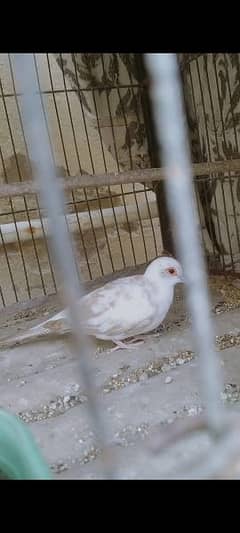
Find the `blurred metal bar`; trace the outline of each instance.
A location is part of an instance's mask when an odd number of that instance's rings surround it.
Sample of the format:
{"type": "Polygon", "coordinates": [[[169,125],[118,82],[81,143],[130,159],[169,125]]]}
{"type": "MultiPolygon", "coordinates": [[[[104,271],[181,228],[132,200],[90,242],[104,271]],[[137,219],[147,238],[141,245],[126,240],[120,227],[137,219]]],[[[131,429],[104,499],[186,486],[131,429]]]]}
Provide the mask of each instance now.
{"type": "Polygon", "coordinates": [[[80,370],[85,384],[89,410],[93,423],[93,429],[106,459],[105,463],[107,477],[113,477],[112,466],[112,460],[108,461],[109,456],[105,453],[107,449],[107,439],[106,432],[100,409],[97,402],[95,384],[90,366],[89,343],[81,326],[81,319],[82,311],[78,303],[83,293],[79,282],[79,278],[74,259],[70,237],[66,224],[63,194],[55,174],[54,163],[51,154],[40,95],[37,91],[37,77],[32,54],[12,54],[13,62],[16,78],[24,95],[19,103],[23,121],[30,156],[36,165],[36,173],[37,187],[40,192],[43,205],[47,208],[51,233],[50,241],[54,267],[58,278],[63,289],[63,301],[68,308],[73,333],[72,337],[75,353],[79,355],[80,370]]]}
{"type": "MultiPolygon", "coordinates": [[[[152,168],[161,167],[160,154],[159,155],[158,145],[155,128],[154,129],[153,113],[150,100],[149,87],[150,86],[149,79],[144,60],[144,54],[136,54],[136,62],[147,86],[147,90],[142,90],[141,93],[142,105],[146,127],[146,133],[148,141],[150,159],[152,168]]],[[[174,256],[174,241],[172,233],[170,213],[168,211],[168,206],[166,200],[166,186],[164,180],[160,180],[154,183],[154,190],[156,197],[162,237],[163,248],[169,251],[174,256]]]]}
{"type": "Polygon", "coordinates": [[[198,236],[197,217],[194,200],[193,181],[187,137],[184,119],[183,104],[177,60],[175,54],[147,54],[146,59],[150,74],[152,78],[152,97],[158,138],[161,143],[163,152],[163,161],[167,169],[167,178],[166,182],[170,212],[172,213],[176,233],[175,238],[177,252],[182,263],[187,287],[188,304],[192,319],[193,335],[197,353],[200,355],[200,366],[202,381],[203,401],[206,407],[206,413],[209,429],[215,437],[223,432],[223,408],[220,402],[221,383],[219,366],[214,348],[214,340],[212,324],[210,318],[207,282],[202,254],[198,236]]]}
{"type": "MultiPolygon", "coordinates": [[[[81,175],[72,177],[70,176],[66,178],[57,177],[58,185],[65,191],[70,191],[76,189],[90,187],[95,187],[115,185],[131,183],[136,183],[156,181],[165,179],[168,173],[167,169],[161,168],[150,169],[138,170],[114,173],[88,175],[81,175]]],[[[240,171],[240,159],[235,159],[233,160],[219,161],[215,162],[197,163],[191,165],[193,174],[199,176],[205,176],[206,174],[232,172],[236,172],[240,171]]],[[[12,197],[22,195],[35,194],[41,192],[38,183],[29,181],[6,184],[0,184],[0,198],[12,197]]],[[[211,179],[219,179],[219,176],[211,176],[211,179]]]]}

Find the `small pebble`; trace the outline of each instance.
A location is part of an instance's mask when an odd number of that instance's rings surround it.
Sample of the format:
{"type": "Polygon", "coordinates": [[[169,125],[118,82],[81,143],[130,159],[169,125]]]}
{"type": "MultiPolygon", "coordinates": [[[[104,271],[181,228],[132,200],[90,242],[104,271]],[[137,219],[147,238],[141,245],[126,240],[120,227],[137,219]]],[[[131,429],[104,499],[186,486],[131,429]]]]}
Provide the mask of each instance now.
{"type": "Polygon", "coordinates": [[[188,409],[188,415],[191,416],[195,416],[200,413],[202,412],[202,408],[200,407],[195,406],[193,407],[188,409]]]}
{"type": "Polygon", "coordinates": [[[64,396],[63,401],[64,404],[68,403],[70,401],[70,397],[71,396],[68,395],[64,396]]]}
{"type": "Polygon", "coordinates": [[[168,384],[172,382],[173,380],[173,378],[169,376],[167,378],[166,376],[165,383],[166,384],[168,384]]]}
{"type": "Polygon", "coordinates": [[[221,399],[223,400],[227,400],[227,394],[222,392],[221,395],[221,399]]]}
{"type": "Polygon", "coordinates": [[[162,368],[162,372],[166,372],[170,369],[170,365],[166,364],[163,364],[162,368]]]}
{"type": "Polygon", "coordinates": [[[185,362],[184,359],[180,358],[179,358],[175,360],[177,361],[175,362],[179,365],[185,364],[183,363],[185,362]]]}

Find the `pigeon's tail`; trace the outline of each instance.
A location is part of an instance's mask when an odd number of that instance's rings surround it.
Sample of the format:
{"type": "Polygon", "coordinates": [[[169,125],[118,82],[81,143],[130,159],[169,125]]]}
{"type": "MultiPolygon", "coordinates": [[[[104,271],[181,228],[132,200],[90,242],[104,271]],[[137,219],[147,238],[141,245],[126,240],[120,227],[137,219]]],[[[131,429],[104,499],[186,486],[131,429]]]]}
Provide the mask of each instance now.
{"type": "Polygon", "coordinates": [[[35,326],[26,332],[22,334],[18,335],[14,337],[8,337],[0,341],[0,351],[22,345],[47,339],[48,338],[58,338],[59,336],[66,335],[70,333],[70,329],[67,325],[63,320],[51,320],[51,319],[39,325],[35,326]]]}

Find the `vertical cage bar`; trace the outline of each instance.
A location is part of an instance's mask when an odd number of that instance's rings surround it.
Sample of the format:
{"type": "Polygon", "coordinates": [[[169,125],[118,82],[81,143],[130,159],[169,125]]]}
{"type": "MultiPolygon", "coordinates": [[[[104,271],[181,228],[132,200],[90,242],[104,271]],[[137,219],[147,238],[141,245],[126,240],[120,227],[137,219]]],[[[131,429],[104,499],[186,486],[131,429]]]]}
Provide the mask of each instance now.
{"type": "MultiPolygon", "coordinates": [[[[72,251],[71,241],[66,222],[63,195],[61,190],[58,186],[48,140],[41,99],[37,87],[36,73],[32,54],[13,54],[13,63],[17,79],[23,93],[22,106],[22,116],[30,155],[36,164],[36,177],[39,181],[42,201],[48,211],[51,239],[51,247],[56,273],[62,283],[64,300],[69,310],[69,316],[73,334],[72,338],[75,350],[79,357],[80,368],[88,397],[88,409],[93,421],[93,428],[97,438],[104,451],[106,451],[107,438],[105,425],[102,418],[96,395],[96,391],[89,360],[89,343],[81,325],[82,310],[79,304],[79,300],[82,295],[82,291],[79,281],[79,277],[72,251]]],[[[112,462],[107,459],[104,463],[106,469],[105,476],[112,477],[112,462]]]]}
{"type": "MultiPolygon", "coordinates": [[[[166,187],[164,181],[162,180],[159,182],[154,184],[154,191],[156,195],[160,224],[163,244],[163,248],[174,255],[174,241],[171,226],[171,218],[168,209],[166,199],[166,187]]],[[[155,130],[153,116],[148,95],[146,90],[143,97],[143,110],[146,127],[148,142],[151,164],[154,168],[160,167],[160,155],[158,151],[158,145],[157,136],[155,130]]],[[[139,69],[146,81],[148,80],[147,71],[145,67],[145,60],[144,55],[138,54],[136,59],[139,69]]]]}
{"type": "Polygon", "coordinates": [[[188,303],[193,322],[194,339],[197,351],[200,355],[201,383],[209,428],[213,435],[219,435],[223,428],[222,408],[220,401],[221,383],[219,366],[214,348],[214,342],[212,326],[210,318],[207,282],[202,254],[199,244],[192,181],[190,157],[188,147],[186,130],[184,125],[183,102],[180,87],[180,81],[176,57],[172,54],[146,54],[148,68],[152,78],[152,95],[158,139],[162,146],[164,163],[167,169],[167,179],[166,183],[168,195],[168,204],[176,226],[176,244],[183,267],[186,280],[188,303]]]}

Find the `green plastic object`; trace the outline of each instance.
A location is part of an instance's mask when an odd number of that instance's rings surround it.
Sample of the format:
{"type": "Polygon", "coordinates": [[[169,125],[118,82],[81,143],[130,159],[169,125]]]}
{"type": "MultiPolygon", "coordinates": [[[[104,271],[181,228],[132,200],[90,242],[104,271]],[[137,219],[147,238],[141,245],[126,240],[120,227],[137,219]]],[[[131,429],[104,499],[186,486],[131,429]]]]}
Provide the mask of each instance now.
{"type": "Polygon", "coordinates": [[[42,456],[30,432],[22,421],[15,416],[0,409],[0,476],[2,479],[23,480],[49,480],[52,478],[49,469],[42,456]]]}

